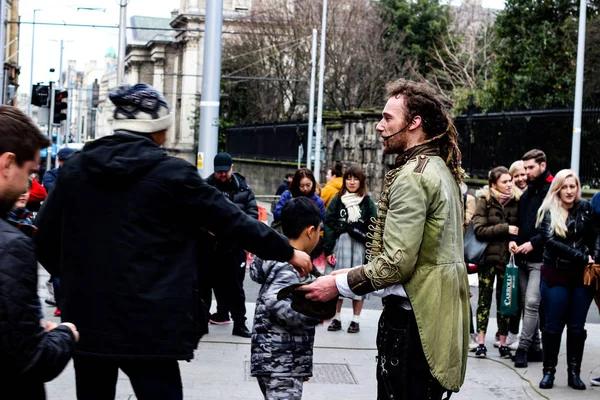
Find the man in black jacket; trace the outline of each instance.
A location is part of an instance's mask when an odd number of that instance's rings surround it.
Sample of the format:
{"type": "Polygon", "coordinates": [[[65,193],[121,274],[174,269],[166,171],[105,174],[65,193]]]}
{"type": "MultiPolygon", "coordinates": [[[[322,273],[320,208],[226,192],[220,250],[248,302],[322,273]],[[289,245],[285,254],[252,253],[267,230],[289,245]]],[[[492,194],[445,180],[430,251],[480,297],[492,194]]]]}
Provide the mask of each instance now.
{"type": "Polygon", "coordinates": [[[517,262],[519,269],[519,289],[523,314],[523,325],[518,348],[514,360],[516,368],[524,368],[528,366],[528,361],[541,361],[541,354],[539,334],[540,277],[544,247],[541,235],[536,228],[537,213],[550,187],[553,177],[547,169],[545,152],[534,148],[523,155],[523,160],[528,182],[528,187],[521,197],[519,203],[518,236],[509,243],[509,250],[518,255],[517,262]]]}
{"type": "MultiPolygon", "coordinates": [[[[217,305],[217,313],[210,315],[210,323],[215,324],[224,324],[232,322],[229,317],[230,312],[234,323],[232,334],[250,339],[251,334],[246,325],[245,293],[243,283],[246,272],[246,251],[236,243],[225,238],[225,240],[212,240],[212,247],[214,251],[207,251],[209,283],[215,294],[217,305]]],[[[242,175],[233,172],[233,164],[231,155],[225,152],[221,152],[214,157],[214,173],[206,179],[208,184],[215,187],[229,200],[235,204],[245,213],[254,219],[258,219],[258,208],[253,191],[242,175]]],[[[211,299],[210,286],[202,294],[206,304],[210,305],[211,299]]],[[[206,240],[214,239],[210,237],[206,240]]]]}
{"type": "Polygon", "coordinates": [[[174,119],[163,95],[147,84],[120,85],[109,97],[114,104],[114,134],[89,143],[63,166],[55,187],[38,215],[38,257],[45,267],[61,278],[62,294],[60,301],[62,317],[75,322],[83,334],[74,358],[78,399],[113,399],[119,368],[128,376],[137,397],[145,399],[181,400],[183,396],[178,360],[191,360],[199,339],[198,300],[197,246],[201,228],[210,231],[219,238],[224,236],[266,259],[288,260],[305,275],[309,273],[311,265],[309,256],[293,249],[286,239],[265,225],[245,215],[237,206],[223,199],[223,195],[201,179],[195,166],[179,158],[169,156],[161,147],[174,119]]]}
{"type": "Polygon", "coordinates": [[[40,161],[40,150],[49,146],[50,142],[39,130],[28,117],[16,108],[7,106],[0,106],[0,188],[0,376],[2,380],[2,398],[36,400],[45,398],[44,382],[52,380],[65,368],[73,353],[78,334],[74,325],[70,323],[57,324],[48,322],[42,326],[40,322],[39,301],[37,294],[37,277],[38,269],[32,240],[6,221],[7,215],[21,194],[28,190],[30,174],[35,173],[38,169],[40,161]]]}

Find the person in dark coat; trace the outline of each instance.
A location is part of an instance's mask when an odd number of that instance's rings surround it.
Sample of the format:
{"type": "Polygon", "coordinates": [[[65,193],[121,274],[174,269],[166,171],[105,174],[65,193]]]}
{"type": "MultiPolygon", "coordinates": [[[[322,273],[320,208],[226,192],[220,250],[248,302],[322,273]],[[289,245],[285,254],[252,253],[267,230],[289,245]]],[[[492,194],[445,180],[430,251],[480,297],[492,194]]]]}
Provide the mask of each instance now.
{"type": "Polygon", "coordinates": [[[37,171],[40,161],[40,150],[49,146],[50,142],[39,130],[30,119],[15,107],[0,106],[0,148],[2,152],[0,156],[0,367],[2,398],[13,399],[42,400],[46,398],[44,384],[59,375],[71,358],[79,334],[72,323],[57,324],[49,322],[40,324],[39,301],[37,294],[37,275],[38,269],[32,240],[15,226],[7,221],[7,214],[22,194],[28,191],[29,175],[37,171]]]}
{"type": "Polygon", "coordinates": [[[51,191],[55,183],[58,176],[59,169],[64,165],[64,163],[76,150],[72,148],[65,147],[59,150],[57,154],[58,166],[48,171],[44,174],[42,179],[42,183],[47,192],[51,191]]]}
{"type": "Polygon", "coordinates": [[[553,177],[547,167],[545,152],[534,148],[522,156],[528,182],[528,187],[521,197],[519,207],[518,226],[519,230],[518,235],[514,235],[509,245],[509,250],[517,255],[516,262],[519,268],[519,289],[523,314],[523,322],[519,345],[514,358],[514,367],[519,368],[524,368],[528,366],[528,361],[542,361],[541,343],[539,334],[540,318],[540,275],[544,246],[542,235],[537,230],[535,226],[538,211],[549,190],[553,177]]]}
{"type": "Polygon", "coordinates": [[[508,169],[499,165],[491,170],[488,178],[489,190],[482,192],[477,201],[476,210],[472,220],[475,234],[479,240],[489,242],[485,251],[485,263],[478,266],[478,274],[479,294],[477,312],[477,334],[478,346],[475,352],[476,357],[482,358],[487,356],[487,349],[485,345],[485,336],[488,326],[494,289],[494,281],[496,281],[496,307],[499,338],[499,349],[500,357],[510,359],[512,355],[506,342],[508,334],[509,322],[509,317],[499,313],[501,294],[503,285],[505,268],[510,256],[508,248],[509,236],[518,234],[517,220],[518,214],[518,203],[521,193],[513,184],[511,175],[508,169]]]}
{"type": "Polygon", "coordinates": [[[277,196],[281,196],[281,194],[287,190],[288,190],[294,176],[294,173],[289,172],[285,174],[285,178],[278,187],[275,194],[277,196]]]}
{"type": "MultiPolygon", "coordinates": [[[[205,241],[210,242],[212,249],[206,252],[207,264],[214,267],[207,269],[209,279],[207,281],[208,285],[202,291],[203,300],[207,305],[211,305],[211,287],[214,291],[217,304],[217,312],[210,316],[210,323],[215,324],[225,324],[230,323],[230,313],[234,323],[232,334],[250,339],[251,334],[246,325],[246,319],[245,294],[243,284],[246,273],[246,251],[241,247],[227,238],[218,242],[213,236],[208,235],[205,241]],[[213,268],[218,265],[222,268],[213,268]]],[[[233,164],[231,155],[225,152],[221,152],[214,157],[214,173],[207,178],[206,182],[220,191],[226,198],[234,203],[247,215],[258,220],[258,206],[252,189],[241,174],[233,172],[233,164]]]]}
{"type": "Polygon", "coordinates": [[[160,146],[165,142],[174,117],[163,95],[151,86],[144,84],[129,85],[123,84],[108,96],[115,106],[113,134],[88,143],[63,166],[56,183],[37,218],[38,232],[36,238],[39,260],[49,271],[60,276],[62,293],[60,300],[62,318],[74,321],[83,334],[74,358],[78,399],[114,398],[119,368],[128,376],[138,399],[182,400],[183,392],[178,360],[191,360],[207,320],[199,321],[198,294],[198,263],[197,245],[201,228],[210,231],[218,238],[225,237],[262,257],[291,262],[305,276],[312,268],[309,256],[292,248],[284,238],[264,224],[248,216],[200,177],[195,166],[180,158],[169,156],[160,146]]]}

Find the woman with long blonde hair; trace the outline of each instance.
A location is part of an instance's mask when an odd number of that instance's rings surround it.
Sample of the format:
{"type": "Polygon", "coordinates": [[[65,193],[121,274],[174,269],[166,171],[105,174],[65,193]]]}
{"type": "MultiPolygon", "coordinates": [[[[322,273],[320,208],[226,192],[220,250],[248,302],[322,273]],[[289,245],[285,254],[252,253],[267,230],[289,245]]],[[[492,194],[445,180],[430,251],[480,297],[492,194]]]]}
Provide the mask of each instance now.
{"type": "Polygon", "coordinates": [[[598,259],[600,248],[600,240],[592,219],[592,208],[589,202],[581,197],[581,185],[578,177],[573,171],[565,169],[558,172],[538,212],[536,225],[542,236],[544,244],[543,265],[541,269],[541,297],[546,317],[543,332],[543,378],[539,384],[540,388],[549,389],[553,386],[562,332],[567,325],[567,351],[568,385],[575,389],[584,391],[586,387],[579,377],[586,336],[585,323],[588,311],[594,295],[594,289],[583,284],[584,267],[598,259]]]}

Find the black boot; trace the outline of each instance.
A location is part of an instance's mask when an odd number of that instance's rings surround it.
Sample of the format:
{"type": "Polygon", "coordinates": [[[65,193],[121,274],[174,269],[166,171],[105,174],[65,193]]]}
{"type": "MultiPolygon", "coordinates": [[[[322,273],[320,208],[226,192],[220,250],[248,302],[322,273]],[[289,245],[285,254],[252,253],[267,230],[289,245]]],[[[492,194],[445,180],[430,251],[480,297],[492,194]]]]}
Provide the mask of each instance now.
{"type": "Polygon", "coordinates": [[[584,390],[587,388],[580,378],[580,371],[585,342],[587,335],[586,331],[580,332],[572,332],[568,330],[567,333],[567,355],[568,377],[568,385],[574,389],[579,390],[584,390]]]}
{"type": "Polygon", "coordinates": [[[527,350],[520,348],[519,347],[515,354],[514,361],[514,367],[517,368],[527,368],[528,365],[527,350]]]}
{"type": "Polygon", "coordinates": [[[560,349],[561,335],[544,332],[542,337],[543,345],[543,372],[544,376],[538,386],[542,389],[551,389],[553,386],[558,358],[559,350],[560,349]]]}

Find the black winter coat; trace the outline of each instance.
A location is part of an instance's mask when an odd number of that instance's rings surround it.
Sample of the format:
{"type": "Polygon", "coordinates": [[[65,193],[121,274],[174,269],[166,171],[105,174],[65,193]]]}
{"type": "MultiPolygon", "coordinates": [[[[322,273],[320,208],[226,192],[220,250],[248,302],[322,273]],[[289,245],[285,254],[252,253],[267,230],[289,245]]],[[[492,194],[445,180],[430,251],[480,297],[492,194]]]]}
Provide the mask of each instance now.
{"type": "Polygon", "coordinates": [[[561,269],[566,268],[571,268],[580,269],[583,273],[583,268],[588,264],[588,255],[597,260],[600,250],[600,238],[598,234],[597,229],[594,225],[592,208],[589,202],[582,198],[569,212],[567,216],[566,225],[568,231],[566,238],[559,237],[551,230],[551,220],[550,213],[546,212],[540,224],[539,230],[543,238],[544,244],[543,262],[545,267],[549,267],[561,269]]]}
{"type": "Polygon", "coordinates": [[[544,246],[541,234],[537,231],[536,226],[537,213],[544,199],[547,194],[553,179],[553,177],[547,169],[543,174],[541,174],[534,182],[528,183],[528,187],[520,198],[518,223],[519,231],[518,237],[512,237],[511,240],[515,240],[519,246],[520,245],[529,241],[533,247],[533,250],[527,254],[520,254],[519,257],[529,262],[541,263],[542,259],[544,246]]]}
{"type": "Polygon", "coordinates": [[[232,203],[224,200],[221,193],[201,179],[195,167],[182,159],[172,157],[146,137],[121,131],[89,143],[79,152],[70,157],[60,171],[55,187],[42,208],[36,222],[39,228],[37,239],[39,260],[52,274],[61,277],[61,318],[76,323],[82,336],[77,347],[78,354],[117,358],[158,359],[192,359],[198,340],[197,258],[197,243],[200,229],[206,229],[216,235],[241,244],[250,251],[266,259],[289,260],[293,255],[293,249],[286,239],[262,223],[248,217],[232,203]]]}
{"type": "Polygon", "coordinates": [[[60,326],[47,333],[40,325],[37,290],[38,269],[32,240],[3,219],[0,219],[0,370],[2,398],[13,399],[26,399],[30,400],[45,399],[44,382],[54,379],[64,369],[71,357],[75,347],[74,335],[67,326],[60,326]]]}

